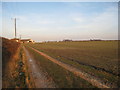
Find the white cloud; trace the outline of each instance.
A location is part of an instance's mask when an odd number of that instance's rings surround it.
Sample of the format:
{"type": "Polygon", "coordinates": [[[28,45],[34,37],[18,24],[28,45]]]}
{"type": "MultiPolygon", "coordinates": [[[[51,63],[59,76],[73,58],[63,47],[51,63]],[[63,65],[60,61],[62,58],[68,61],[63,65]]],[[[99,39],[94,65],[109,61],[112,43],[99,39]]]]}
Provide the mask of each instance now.
{"type": "Polygon", "coordinates": [[[28,17],[24,16],[18,16],[17,14],[16,18],[21,21],[24,22],[28,22],[29,21],[28,17]]]}
{"type": "Polygon", "coordinates": [[[78,23],[80,24],[76,26],[76,30],[80,30],[82,34],[82,35],[86,35],[84,37],[87,35],[95,38],[100,37],[98,38],[109,39],[117,39],[118,37],[118,15],[117,10],[115,13],[115,8],[113,9],[114,8],[110,8],[104,12],[99,14],[99,15],[94,17],[93,15],[89,21],[86,20],[88,19],[84,19],[86,22],[86,24],[84,24],[78,23]]]}
{"type": "Polygon", "coordinates": [[[39,24],[54,24],[55,22],[56,21],[45,20],[41,20],[36,22],[39,24]]]}
{"type": "Polygon", "coordinates": [[[66,5],[74,7],[80,7],[81,5],[81,3],[75,2],[70,3],[69,1],[69,3],[65,3],[66,5]]]}
{"type": "Polygon", "coordinates": [[[85,20],[81,17],[76,17],[72,19],[74,20],[72,21],[78,22],[76,23],[80,23],[84,21],[85,20]]]}

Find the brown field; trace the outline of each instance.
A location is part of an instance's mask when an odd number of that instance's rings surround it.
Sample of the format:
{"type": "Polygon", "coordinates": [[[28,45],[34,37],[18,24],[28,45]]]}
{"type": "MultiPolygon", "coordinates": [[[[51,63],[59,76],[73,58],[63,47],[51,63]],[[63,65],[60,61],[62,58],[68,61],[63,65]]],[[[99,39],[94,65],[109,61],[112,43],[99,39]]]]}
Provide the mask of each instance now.
{"type": "MultiPolygon", "coordinates": [[[[106,85],[108,84],[112,86],[110,87],[119,87],[118,78],[119,78],[118,65],[118,41],[81,41],[77,42],[55,42],[41,43],[37,43],[33,44],[31,43],[23,44],[29,52],[31,56],[35,59],[37,63],[43,70],[43,72],[47,73],[47,78],[50,79],[50,78],[55,82],[56,86],[56,87],[65,88],[71,87],[72,88],[95,88],[97,87],[93,85],[87,81],[79,77],[73,73],[65,69],[42,56],[30,48],[28,47],[32,47],[54,58],[59,61],[72,66],[95,77],[101,79],[106,85]]],[[[26,64],[27,58],[21,44],[4,38],[2,38],[2,74],[3,72],[2,80],[3,84],[2,87],[5,88],[9,88],[24,87],[22,88],[30,87],[34,87],[33,83],[30,78],[29,73],[27,70],[28,69],[26,64]]]]}
{"type": "Polygon", "coordinates": [[[52,42],[44,43],[28,44],[26,45],[32,47],[49,55],[54,58],[63,62],[71,65],[92,75],[100,78],[106,83],[108,82],[114,85],[114,84],[117,85],[118,83],[118,76],[119,78],[118,71],[118,41],[82,41],[78,42],[52,42]]]}

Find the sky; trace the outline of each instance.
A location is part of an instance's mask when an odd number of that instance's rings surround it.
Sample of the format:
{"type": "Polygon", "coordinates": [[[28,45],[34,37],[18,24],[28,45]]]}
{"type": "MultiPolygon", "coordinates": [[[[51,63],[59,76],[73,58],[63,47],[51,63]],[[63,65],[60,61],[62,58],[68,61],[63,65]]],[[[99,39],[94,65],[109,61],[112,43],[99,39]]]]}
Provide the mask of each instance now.
{"type": "Polygon", "coordinates": [[[17,18],[17,37],[19,38],[21,34],[22,39],[23,38],[30,38],[36,41],[57,41],[65,39],[80,40],[98,39],[109,40],[114,40],[118,39],[118,3],[116,2],[3,2],[2,5],[2,36],[8,38],[14,38],[14,20],[11,18],[17,18]]]}

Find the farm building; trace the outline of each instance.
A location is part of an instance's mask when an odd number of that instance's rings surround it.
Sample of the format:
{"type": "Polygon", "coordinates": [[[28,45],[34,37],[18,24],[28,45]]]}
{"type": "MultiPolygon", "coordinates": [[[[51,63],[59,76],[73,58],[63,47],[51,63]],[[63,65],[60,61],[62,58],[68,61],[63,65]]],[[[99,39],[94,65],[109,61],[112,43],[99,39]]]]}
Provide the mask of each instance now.
{"type": "Polygon", "coordinates": [[[21,43],[34,43],[34,40],[30,39],[23,39],[22,38],[21,43]]]}
{"type": "Polygon", "coordinates": [[[73,40],[66,39],[62,40],[65,42],[69,42],[73,40]]]}
{"type": "Polygon", "coordinates": [[[90,39],[90,41],[103,41],[100,39],[90,39]]]}
{"type": "Polygon", "coordinates": [[[18,38],[14,38],[10,40],[12,40],[18,42],[20,42],[20,39],[18,38]]]}

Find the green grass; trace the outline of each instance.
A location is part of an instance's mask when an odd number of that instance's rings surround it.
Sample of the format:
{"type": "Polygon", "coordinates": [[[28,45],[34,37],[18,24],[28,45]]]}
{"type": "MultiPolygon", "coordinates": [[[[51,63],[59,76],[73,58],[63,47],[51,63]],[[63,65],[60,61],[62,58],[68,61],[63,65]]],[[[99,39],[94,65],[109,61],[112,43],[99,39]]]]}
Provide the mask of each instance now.
{"type": "Polygon", "coordinates": [[[105,70],[113,72],[115,74],[119,73],[118,72],[118,41],[82,41],[80,42],[53,42],[45,43],[27,44],[27,45],[32,47],[36,49],[46,53],[54,58],[55,58],[62,61],[63,62],[67,63],[76,67],[84,71],[100,78],[104,80],[105,81],[109,81],[111,83],[117,83],[118,79],[118,76],[113,75],[105,72],[96,70],[88,66],[81,65],[69,59],[63,57],[72,58],[86,64],[92,65],[97,67],[104,68],[105,70]]]}
{"type": "Polygon", "coordinates": [[[45,73],[46,71],[51,78],[52,76],[53,81],[57,84],[58,87],[63,88],[95,88],[95,87],[91,85],[91,84],[77,76],[70,72],[66,70],[60,66],[54,63],[42,56],[38,54],[38,53],[27,47],[27,48],[32,55],[33,55],[36,60],[39,60],[39,63],[45,73]]]}

